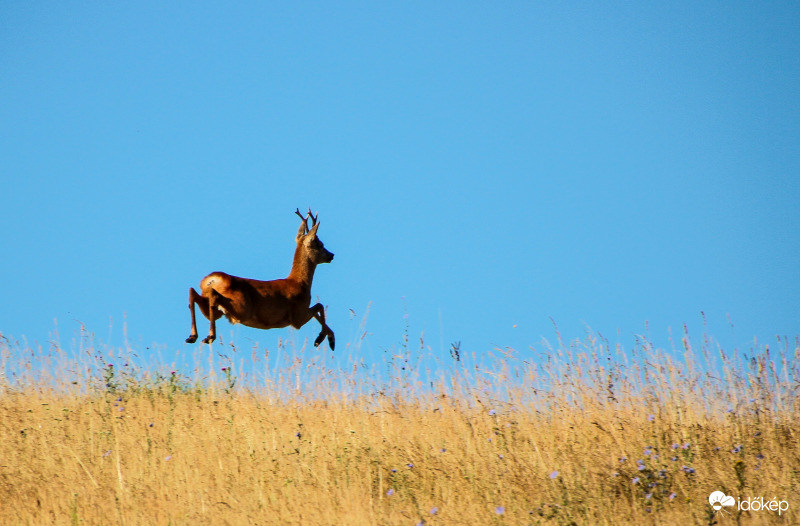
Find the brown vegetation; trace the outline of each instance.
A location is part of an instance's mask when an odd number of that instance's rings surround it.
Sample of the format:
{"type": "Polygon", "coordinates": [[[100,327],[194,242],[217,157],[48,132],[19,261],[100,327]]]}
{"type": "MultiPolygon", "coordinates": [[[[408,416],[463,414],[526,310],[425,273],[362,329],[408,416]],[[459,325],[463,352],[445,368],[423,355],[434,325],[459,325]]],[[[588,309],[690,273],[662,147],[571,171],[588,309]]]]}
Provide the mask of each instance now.
{"type": "Polygon", "coordinates": [[[682,350],[666,352],[642,343],[627,354],[591,337],[585,341],[543,350],[546,359],[499,350],[484,364],[473,362],[455,347],[452,362],[428,374],[412,349],[400,349],[387,365],[392,373],[380,381],[356,366],[349,371],[328,369],[317,353],[309,360],[302,350],[286,353],[285,364],[271,370],[255,355],[250,373],[196,367],[195,377],[125,365],[128,351],[86,348],[72,361],[59,347],[43,353],[3,339],[0,385],[0,524],[714,524],[800,523],[800,413],[798,409],[798,350],[785,340],[776,354],[763,347],[750,356],[728,356],[707,341],[696,351],[685,337],[682,350]],[[715,513],[707,499],[714,490],[733,496],[785,500],[790,508],[782,513],[728,508],[715,513]]]}

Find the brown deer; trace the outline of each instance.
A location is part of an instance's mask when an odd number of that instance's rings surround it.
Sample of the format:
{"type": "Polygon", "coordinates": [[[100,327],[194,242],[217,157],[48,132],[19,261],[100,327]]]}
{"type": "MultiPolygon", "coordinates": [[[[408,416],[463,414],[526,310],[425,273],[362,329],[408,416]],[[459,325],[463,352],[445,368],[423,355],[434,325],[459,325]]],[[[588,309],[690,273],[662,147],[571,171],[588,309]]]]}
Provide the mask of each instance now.
{"type": "Polygon", "coordinates": [[[185,342],[194,343],[198,338],[195,313],[195,304],[199,305],[201,312],[210,322],[210,331],[202,343],[212,343],[216,337],[216,321],[224,314],[231,323],[240,323],[249,327],[264,329],[280,328],[290,326],[299,329],[313,317],[320,323],[322,328],[313,345],[318,346],[326,336],[332,351],[335,345],[334,333],[326,323],[324,308],[320,302],[310,307],[312,282],[317,264],[331,262],[334,256],[317,236],[319,226],[318,217],[309,212],[304,217],[297,208],[295,213],[303,220],[296,236],[296,248],[291,270],[287,278],[268,281],[262,281],[233,276],[220,272],[213,272],[200,281],[201,294],[197,293],[193,287],[189,292],[189,306],[191,313],[191,333],[185,342]],[[312,222],[310,229],[308,223],[310,218],[312,222]]]}

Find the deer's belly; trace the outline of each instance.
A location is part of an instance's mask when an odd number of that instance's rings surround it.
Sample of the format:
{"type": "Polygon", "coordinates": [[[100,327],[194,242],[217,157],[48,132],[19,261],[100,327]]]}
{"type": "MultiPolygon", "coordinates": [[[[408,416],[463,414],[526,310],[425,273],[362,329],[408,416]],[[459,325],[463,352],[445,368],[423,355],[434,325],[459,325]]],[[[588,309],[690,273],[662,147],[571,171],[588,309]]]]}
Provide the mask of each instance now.
{"type": "Polygon", "coordinates": [[[256,318],[248,320],[244,320],[240,321],[243,325],[254,328],[261,329],[265,329],[282,328],[287,326],[291,323],[287,315],[280,317],[274,317],[265,319],[263,318],[256,318]]]}

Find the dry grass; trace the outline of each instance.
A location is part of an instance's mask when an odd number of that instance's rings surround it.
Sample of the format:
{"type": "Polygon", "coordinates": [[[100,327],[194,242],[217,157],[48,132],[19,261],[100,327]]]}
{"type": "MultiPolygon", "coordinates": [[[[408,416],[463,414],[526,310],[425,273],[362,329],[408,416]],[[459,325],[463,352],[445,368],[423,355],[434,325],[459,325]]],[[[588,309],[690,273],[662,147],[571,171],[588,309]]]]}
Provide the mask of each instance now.
{"type": "Polygon", "coordinates": [[[102,349],[83,341],[72,359],[58,345],[44,352],[0,337],[0,395],[0,524],[670,524],[800,524],[800,423],[797,392],[800,345],[780,340],[777,354],[763,347],[750,356],[727,355],[705,339],[697,351],[685,337],[680,351],[664,352],[643,341],[627,353],[591,336],[585,341],[541,347],[522,356],[506,349],[479,364],[463,355],[431,373],[417,351],[402,347],[382,365],[389,373],[376,375],[357,363],[343,370],[329,367],[318,355],[284,348],[285,360],[272,369],[254,352],[247,374],[235,372],[228,361],[224,370],[197,357],[193,376],[134,365],[133,351],[102,349]],[[759,497],[788,501],[789,511],[713,513],[707,497],[716,489],[738,498],[759,497]]]}

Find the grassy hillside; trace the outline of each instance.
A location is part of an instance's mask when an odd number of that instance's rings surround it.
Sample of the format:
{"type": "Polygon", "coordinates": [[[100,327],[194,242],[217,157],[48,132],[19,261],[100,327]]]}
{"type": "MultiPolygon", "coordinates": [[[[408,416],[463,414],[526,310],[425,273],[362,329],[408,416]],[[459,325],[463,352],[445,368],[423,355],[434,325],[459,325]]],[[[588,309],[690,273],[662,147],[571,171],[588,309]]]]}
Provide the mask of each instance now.
{"type": "Polygon", "coordinates": [[[58,345],[45,351],[0,338],[0,442],[0,524],[713,524],[800,524],[800,411],[798,405],[800,347],[794,342],[778,341],[779,350],[757,349],[751,355],[727,354],[705,339],[697,350],[686,337],[680,350],[665,352],[643,342],[627,352],[590,337],[585,341],[519,353],[506,349],[479,363],[459,352],[436,372],[425,371],[416,351],[402,348],[384,364],[389,376],[370,376],[358,362],[346,370],[328,368],[314,351],[287,352],[278,367],[270,368],[254,349],[249,376],[238,372],[224,359],[231,345],[204,350],[191,374],[135,365],[135,352],[82,346],[72,359],[58,345]],[[737,501],[759,497],[789,509],[742,511],[737,501]],[[715,490],[733,496],[738,504],[715,513],[707,498],[715,490]]]}

